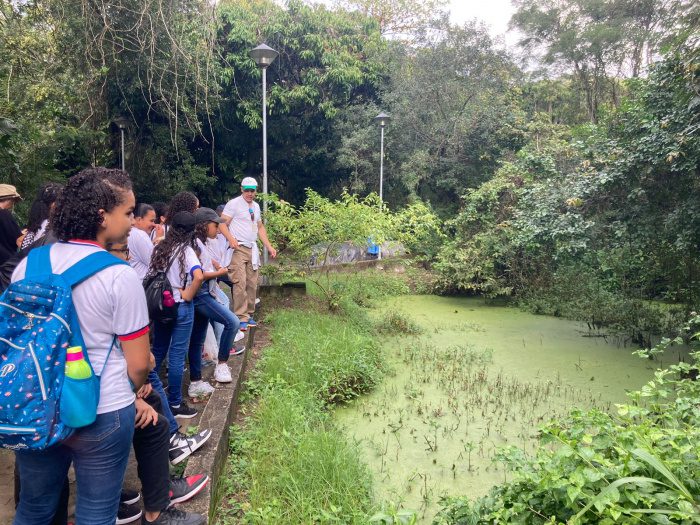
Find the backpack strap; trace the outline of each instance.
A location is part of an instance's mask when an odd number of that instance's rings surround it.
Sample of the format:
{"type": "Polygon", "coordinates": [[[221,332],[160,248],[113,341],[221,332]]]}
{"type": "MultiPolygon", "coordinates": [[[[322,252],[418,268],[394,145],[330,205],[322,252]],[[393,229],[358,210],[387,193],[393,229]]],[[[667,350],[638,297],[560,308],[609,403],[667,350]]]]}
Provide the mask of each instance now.
{"type": "Polygon", "coordinates": [[[50,245],[46,245],[35,248],[30,251],[27,258],[27,264],[25,272],[25,278],[35,278],[42,275],[52,274],[50,258],[50,245]]]}
{"type": "MultiPolygon", "coordinates": [[[[117,337],[116,333],[113,337],[109,350],[108,350],[106,358],[101,371],[99,375],[97,375],[99,381],[108,363],[109,358],[113,349],[117,344],[117,337]]],[[[129,380],[131,384],[131,380],[129,379],[129,380]]]]}
{"type": "Polygon", "coordinates": [[[61,274],[64,280],[69,286],[73,287],[100,271],[108,267],[119,264],[123,264],[128,265],[128,263],[105,251],[100,251],[89,255],[79,261],[70,267],[61,274]]]}

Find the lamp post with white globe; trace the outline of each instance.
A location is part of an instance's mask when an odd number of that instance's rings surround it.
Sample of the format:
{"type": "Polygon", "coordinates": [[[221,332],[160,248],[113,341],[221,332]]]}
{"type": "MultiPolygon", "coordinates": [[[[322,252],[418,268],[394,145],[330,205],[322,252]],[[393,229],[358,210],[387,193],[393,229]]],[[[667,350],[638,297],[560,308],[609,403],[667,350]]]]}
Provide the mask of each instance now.
{"type": "MultiPolygon", "coordinates": [[[[381,132],[380,147],[380,177],[379,188],[380,208],[380,212],[383,211],[383,171],[384,149],[384,131],[391,118],[388,114],[382,112],[373,119],[380,127],[381,132]]],[[[378,258],[380,261],[382,257],[381,244],[378,251],[378,258]]]]}
{"type": "MultiPolygon", "coordinates": [[[[262,102],[262,124],[263,146],[263,193],[265,197],[263,204],[263,216],[266,221],[267,207],[268,182],[267,171],[267,134],[266,101],[266,72],[268,67],[272,64],[279,54],[278,52],[265,44],[261,44],[250,51],[250,55],[262,71],[262,89],[263,93],[262,102]]],[[[263,255],[263,263],[267,265],[268,257],[268,253],[267,248],[264,248],[263,255]]]]}

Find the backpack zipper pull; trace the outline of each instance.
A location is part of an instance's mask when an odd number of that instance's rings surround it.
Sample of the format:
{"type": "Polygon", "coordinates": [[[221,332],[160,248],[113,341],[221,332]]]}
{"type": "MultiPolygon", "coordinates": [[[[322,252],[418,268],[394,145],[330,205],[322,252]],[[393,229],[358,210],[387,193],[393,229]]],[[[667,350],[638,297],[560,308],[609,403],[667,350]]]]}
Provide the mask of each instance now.
{"type": "Polygon", "coordinates": [[[35,316],[34,314],[26,312],[22,313],[27,317],[28,321],[27,324],[22,328],[25,330],[33,328],[33,327],[35,316]]]}

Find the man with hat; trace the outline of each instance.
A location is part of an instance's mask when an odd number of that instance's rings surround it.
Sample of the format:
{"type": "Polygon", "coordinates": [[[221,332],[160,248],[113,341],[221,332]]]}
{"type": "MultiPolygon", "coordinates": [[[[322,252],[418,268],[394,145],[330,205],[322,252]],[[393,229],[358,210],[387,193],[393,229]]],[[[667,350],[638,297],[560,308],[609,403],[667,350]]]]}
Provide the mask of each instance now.
{"type": "Polygon", "coordinates": [[[229,268],[229,277],[233,285],[233,292],[234,312],[241,322],[240,329],[244,331],[250,326],[256,326],[253,316],[257,292],[258,272],[260,265],[260,256],[257,243],[259,237],[271,257],[275,258],[277,253],[269,241],[265,227],[261,219],[260,207],[255,201],[257,186],[256,180],[251,177],[245,177],[241,183],[242,191],[241,195],[230,200],[225,206],[221,216],[226,222],[219,226],[220,230],[234,251],[229,268]]]}
{"type": "Polygon", "coordinates": [[[16,253],[18,248],[21,244],[23,234],[12,213],[12,209],[17,201],[21,200],[21,197],[14,186],[9,184],[0,184],[0,265],[6,261],[16,253]]]}

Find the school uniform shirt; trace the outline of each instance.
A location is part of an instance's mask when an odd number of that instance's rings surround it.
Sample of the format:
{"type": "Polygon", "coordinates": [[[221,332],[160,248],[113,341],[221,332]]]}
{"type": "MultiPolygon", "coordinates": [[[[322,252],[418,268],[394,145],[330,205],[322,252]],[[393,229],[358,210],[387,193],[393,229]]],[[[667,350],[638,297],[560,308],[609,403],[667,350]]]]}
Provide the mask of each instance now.
{"type": "Polygon", "coordinates": [[[223,234],[219,233],[215,239],[207,239],[205,244],[209,250],[209,252],[213,259],[217,261],[222,267],[228,267],[232,259],[233,251],[230,247],[228,240],[224,236],[223,234]]]}
{"type": "Polygon", "coordinates": [[[192,276],[195,270],[202,268],[200,260],[194,250],[191,246],[187,246],[184,250],[184,268],[180,262],[180,248],[176,248],[174,257],[166,275],[173,289],[173,297],[176,302],[183,302],[180,290],[186,288],[192,281],[192,276]],[[184,281],[182,277],[183,273],[185,276],[184,281]]]}
{"type": "Polygon", "coordinates": [[[166,224],[158,224],[150,233],[149,238],[154,242],[159,238],[157,234],[159,225],[163,227],[163,235],[160,239],[164,238],[164,237],[167,233],[169,226],[166,224]]]}
{"type": "MultiPolygon", "coordinates": [[[[121,348],[116,344],[109,353],[116,334],[118,341],[127,341],[138,338],[148,332],[149,321],[145,295],[141,282],[133,269],[127,265],[122,264],[109,267],[95,274],[73,288],[72,297],[89,359],[95,373],[101,375],[98,414],[115,411],[128,406],[136,400],[127,373],[127,365],[121,348]]],[[[52,244],[50,256],[53,273],[61,273],[90,254],[104,250],[93,241],[72,241],[52,244]]],[[[18,265],[12,276],[13,282],[24,278],[28,258],[24,258],[18,265]]]]}
{"type": "MultiPolygon", "coordinates": [[[[215,260],[219,262],[217,255],[218,243],[216,239],[207,239],[207,243],[203,243],[201,240],[197,239],[197,242],[200,253],[199,257],[203,272],[212,272],[216,271],[213,262],[215,260]]],[[[204,282],[202,288],[216,298],[216,293],[217,283],[215,277],[204,282]]]]}
{"type": "Polygon", "coordinates": [[[130,257],[129,263],[136,272],[139,277],[142,281],[148,272],[154,247],[149,235],[142,230],[132,227],[128,237],[128,245],[130,257]]]}
{"type": "Polygon", "coordinates": [[[225,207],[222,214],[232,218],[228,226],[233,236],[241,243],[246,246],[251,247],[257,242],[258,236],[258,224],[261,219],[261,213],[259,205],[254,201],[249,205],[241,195],[230,200],[225,207]]]}

